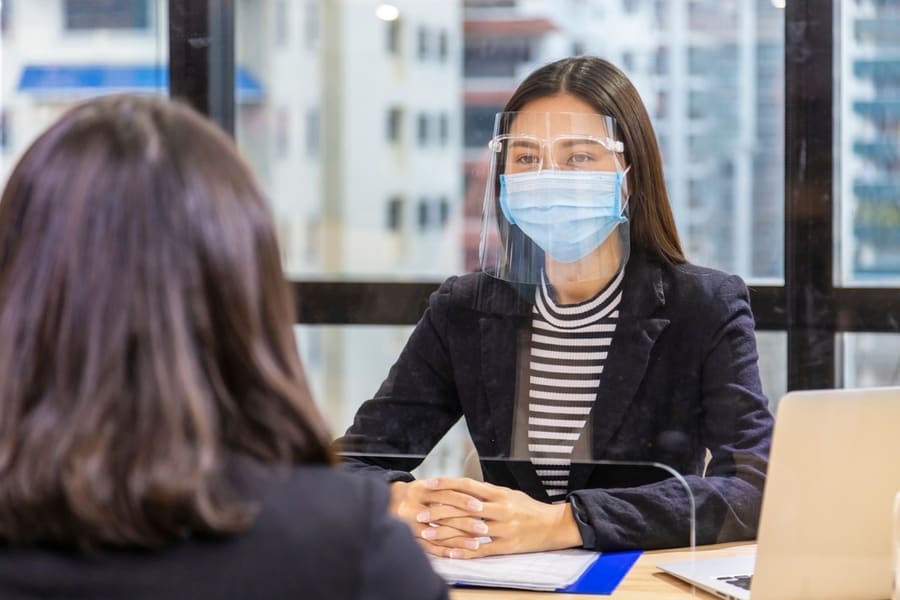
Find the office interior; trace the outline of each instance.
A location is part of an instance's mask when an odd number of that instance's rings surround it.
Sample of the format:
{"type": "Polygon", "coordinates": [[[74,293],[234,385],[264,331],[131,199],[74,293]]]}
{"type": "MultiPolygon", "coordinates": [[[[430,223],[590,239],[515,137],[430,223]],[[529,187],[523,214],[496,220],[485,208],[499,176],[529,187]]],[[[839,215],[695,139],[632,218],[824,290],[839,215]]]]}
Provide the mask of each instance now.
{"type": "MultiPolygon", "coordinates": [[[[447,276],[477,269],[487,145],[494,117],[516,84],[536,66],[567,55],[594,54],[611,60],[635,82],[657,129],[672,206],[689,261],[739,274],[748,283],[756,322],[762,381],[773,413],[786,390],[899,385],[900,377],[900,0],[2,0],[0,128],[0,168],[4,180],[27,144],[71,103],[94,95],[127,91],[168,94],[188,101],[232,134],[266,190],[277,225],[285,269],[297,296],[297,340],[315,398],[336,435],[348,426],[357,407],[374,393],[424,309],[427,296],[447,276]]],[[[424,474],[461,470],[467,449],[464,426],[459,425],[422,468],[424,474]]]]}

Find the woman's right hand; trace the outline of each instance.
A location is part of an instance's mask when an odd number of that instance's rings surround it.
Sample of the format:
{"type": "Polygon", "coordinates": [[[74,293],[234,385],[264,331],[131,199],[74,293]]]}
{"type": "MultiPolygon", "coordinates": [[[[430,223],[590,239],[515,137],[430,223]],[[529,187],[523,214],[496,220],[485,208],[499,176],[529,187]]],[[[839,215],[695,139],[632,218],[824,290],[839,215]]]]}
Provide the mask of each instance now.
{"type": "Polygon", "coordinates": [[[391,483],[390,512],[409,526],[416,538],[427,552],[439,556],[448,556],[446,541],[452,539],[454,547],[478,548],[484,525],[482,520],[471,516],[482,510],[483,504],[480,499],[459,491],[448,489],[437,489],[439,482],[435,479],[391,483]],[[445,524],[446,519],[453,519],[454,528],[445,524]],[[442,522],[440,527],[432,526],[438,522],[442,522]]]}

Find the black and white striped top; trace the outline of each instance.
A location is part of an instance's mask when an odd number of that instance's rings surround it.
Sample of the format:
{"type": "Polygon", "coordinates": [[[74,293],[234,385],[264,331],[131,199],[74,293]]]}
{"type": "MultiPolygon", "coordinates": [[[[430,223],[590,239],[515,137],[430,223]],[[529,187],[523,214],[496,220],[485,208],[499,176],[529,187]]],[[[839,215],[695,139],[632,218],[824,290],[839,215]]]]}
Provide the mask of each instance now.
{"type": "Polygon", "coordinates": [[[597,396],[598,387],[619,315],[618,307],[621,299],[621,284],[624,274],[623,268],[608,286],[594,298],[576,305],[560,306],[553,302],[545,277],[538,288],[533,312],[530,351],[528,404],[528,447],[530,459],[551,500],[557,502],[564,500],[567,491],[572,452],[597,396]]]}

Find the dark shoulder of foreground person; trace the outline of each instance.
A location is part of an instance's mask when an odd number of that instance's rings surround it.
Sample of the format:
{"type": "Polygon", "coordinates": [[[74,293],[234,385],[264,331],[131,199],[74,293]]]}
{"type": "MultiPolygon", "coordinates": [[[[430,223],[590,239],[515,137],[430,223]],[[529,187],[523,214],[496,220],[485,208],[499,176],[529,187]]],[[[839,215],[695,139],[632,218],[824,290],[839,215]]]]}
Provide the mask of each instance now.
{"type": "Polygon", "coordinates": [[[285,545],[284,551],[293,555],[279,557],[274,547],[266,551],[286,569],[301,571],[312,585],[306,584],[304,597],[325,598],[348,597],[363,600],[427,600],[448,598],[446,583],[433,571],[425,554],[405,525],[388,514],[389,488],[382,482],[322,466],[306,466],[262,475],[267,483],[256,488],[264,494],[259,498],[262,509],[253,530],[262,539],[281,539],[285,545]],[[312,587],[320,587],[321,595],[312,592],[312,587]],[[346,596],[335,595],[335,590],[343,590],[346,596]],[[296,556],[297,547],[303,550],[303,556],[296,556]],[[318,584],[317,575],[327,580],[318,584]]]}
{"type": "Polygon", "coordinates": [[[194,537],[153,550],[116,549],[81,551],[66,547],[42,546],[21,547],[0,545],[0,599],[66,598],[80,600],[132,599],[241,600],[247,598],[323,600],[443,600],[449,596],[445,583],[434,571],[406,525],[388,516],[388,486],[371,478],[359,477],[323,465],[272,469],[239,458],[233,461],[228,475],[240,496],[253,501],[259,509],[254,523],[242,533],[222,538],[194,537]]]}

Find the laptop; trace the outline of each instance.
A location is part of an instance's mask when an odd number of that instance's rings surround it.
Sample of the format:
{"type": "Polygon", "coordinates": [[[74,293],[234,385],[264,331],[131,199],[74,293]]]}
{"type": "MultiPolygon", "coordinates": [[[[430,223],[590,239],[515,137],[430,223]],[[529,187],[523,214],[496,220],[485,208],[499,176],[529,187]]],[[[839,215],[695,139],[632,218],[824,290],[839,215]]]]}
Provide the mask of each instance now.
{"type": "Polygon", "coordinates": [[[900,492],[900,387],[789,392],[779,402],[755,555],[667,563],[657,567],[719,597],[737,600],[759,600],[801,598],[853,600],[891,598],[893,577],[892,554],[893,507],[896,493],[900,492]]]}

